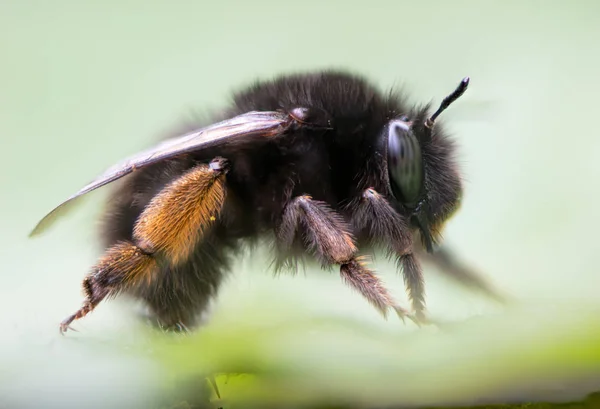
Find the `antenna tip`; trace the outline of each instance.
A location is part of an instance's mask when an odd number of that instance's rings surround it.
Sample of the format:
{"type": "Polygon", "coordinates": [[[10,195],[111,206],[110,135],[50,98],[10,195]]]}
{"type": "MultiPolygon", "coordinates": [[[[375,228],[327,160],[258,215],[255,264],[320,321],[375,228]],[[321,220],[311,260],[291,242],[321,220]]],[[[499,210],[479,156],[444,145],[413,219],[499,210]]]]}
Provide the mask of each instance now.
{"type": "Polygon", "coordinates": [[[468,76],[463,78],[458,87],[459,91],[460,89],[463,93],[467,88],[469,84],[470,80],[470,76],[469,78],[468,76]]]}
{"type": "Polygon", "coordinates": [[[470,76],[469,78],[468,76],[463,78],[456,90],[454,94],[454,99],[456,99],[462,95],[466,90],[468,86],[470,81],[470,76]]]}

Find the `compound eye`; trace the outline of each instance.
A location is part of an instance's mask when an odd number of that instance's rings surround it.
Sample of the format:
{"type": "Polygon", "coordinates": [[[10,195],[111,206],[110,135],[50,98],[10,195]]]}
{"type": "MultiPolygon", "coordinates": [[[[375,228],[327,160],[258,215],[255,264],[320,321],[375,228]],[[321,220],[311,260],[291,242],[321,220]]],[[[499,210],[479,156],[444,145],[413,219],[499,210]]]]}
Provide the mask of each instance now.
{"type": "Polygon", "coordinates": [[[397,189],[395,189],[400,195],[399,200],[407,205],[414,204],[417,200],[422,189],[423,179],[423,169],[421,149],[418,141],[407,123],[400,120],[396,120],[389,123],[388,128],[388,167],[391,181],[397,189]]]}

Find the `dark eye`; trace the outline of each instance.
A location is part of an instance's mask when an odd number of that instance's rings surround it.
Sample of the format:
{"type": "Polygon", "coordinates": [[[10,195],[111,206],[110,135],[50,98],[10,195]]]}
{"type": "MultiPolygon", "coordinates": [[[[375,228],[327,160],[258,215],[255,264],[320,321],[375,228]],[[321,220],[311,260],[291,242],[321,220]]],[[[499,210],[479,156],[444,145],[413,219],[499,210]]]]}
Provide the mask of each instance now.
{"type": "Polygon", "coordinates": [[[400,196],[399,199],[406,204],[411,204],[417,201],[422,188],[423,178],[423,171],[422,158],[420,146],[416,138],[408,125],[402,121],[394,121],[389,124],[388,133],[388,167],[391,180],[400,196]]]}

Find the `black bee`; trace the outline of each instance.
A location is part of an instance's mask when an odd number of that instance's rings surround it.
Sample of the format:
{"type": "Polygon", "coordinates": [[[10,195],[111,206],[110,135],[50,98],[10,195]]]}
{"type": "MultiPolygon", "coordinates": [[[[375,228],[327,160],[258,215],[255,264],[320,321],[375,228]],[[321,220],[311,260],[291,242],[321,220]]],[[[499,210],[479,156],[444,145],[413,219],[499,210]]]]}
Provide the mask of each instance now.
{"type": "MultiPolygon", "coordinates": [[[[90,312],[104,299],[124,292],[144,300],[160,325],[169,328],[191,327],[219,288],[235,254],[243,245],[267,238],[274,242],[274,269],[294,268],[308,256],[319,261],[323,267],[339,266],[342,279],[361,294],[385,316],[390,308],[416,322],[426,322],[423,272],[415,253],[420,247],[431,253],[436,248],[444,222],[458,209],[462,195],[461,178],[455,162],[455,145],[436,122],[436,118],[467,89],[469,78],[463,79],[453,93],[446,97],[434,113],[428,105],[408,105],[401,93],[382,93],[362,77],[342,72],[329,71],[280,77],[255,84],[234,95],[233,102],[211,125],[163,142],[112,167],[48,214],[30,234],[40,233],[79,196],[126,176],[111,196],[103,227],[103,240],[107,250],[83,281],[85,300],[82,307],[59,325],[63,333],[72,323],[90,312]],[[369,267],[359,252],[382,246],[398,261],[412,305],[412,312],[400,306],[369,267]]],[[[465,273],[443,253],[440,265],[465,273]]],[[[483,289],[486,285],[468,272],[464,280],[483,289]]]]}

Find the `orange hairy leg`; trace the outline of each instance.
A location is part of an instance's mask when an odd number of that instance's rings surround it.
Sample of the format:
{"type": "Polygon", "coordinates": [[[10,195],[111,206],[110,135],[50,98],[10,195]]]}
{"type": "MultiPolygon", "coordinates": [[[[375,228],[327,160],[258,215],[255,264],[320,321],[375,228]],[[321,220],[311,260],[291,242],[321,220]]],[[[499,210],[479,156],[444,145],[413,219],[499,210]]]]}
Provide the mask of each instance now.
{"type": "Polygon", "coordinates": [[[225,182],[226,164],[224,160],[217,159],[207,166],[198,166],[177,179],[152,199],[138,219],[133,229],[133,237],[136,244],[146,252],[150,253],[161,252],[173,266],[185,261],[205,232],[216,218],[222,207],[225,199],[225,182]]]}
{"type": "Polygon", "coordinates": [[[225,178],[228,168],[226,160],[217,157],[208,165],[200,165],[193,168],[166,186],[153,198],[137,220],[133,232],[133,242],[121,241],[110,247],[98,261],[83,282],[84,293],[86,298],[81,308],[62,322],[60,326],[61,332],[65,332],[73,321],[83,317],[90,312],[104,299],[133,287],[150,283],[159,270],[159,260],[175,267],[188,257],[219,215],[224,203],[226,193],[225,178]]]}
{"type": "MultiPolygon", "coordinates": [[[[357,256],[358,251],[348,226],[341,216],[323,202],[314,200],[307,195],[294,198],[286,207],[280,224],[277,231],[277,241],[280,252],[279,257],[285,257],[293,256],[294,246],[300,244],[325,266],[335,264],[340,265],[340,274],[343,280],[360,293],[385,317],[390,307],[402,318],[406,317],[415,320],[405,309],[399,306],[374,272],[367,268],[362,259],[357,256]],[[296,242],[299,237],[301,243],[296,242]]],[[[278,259],[279,266],[285,262],[278,259]]]]}

